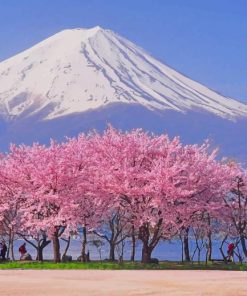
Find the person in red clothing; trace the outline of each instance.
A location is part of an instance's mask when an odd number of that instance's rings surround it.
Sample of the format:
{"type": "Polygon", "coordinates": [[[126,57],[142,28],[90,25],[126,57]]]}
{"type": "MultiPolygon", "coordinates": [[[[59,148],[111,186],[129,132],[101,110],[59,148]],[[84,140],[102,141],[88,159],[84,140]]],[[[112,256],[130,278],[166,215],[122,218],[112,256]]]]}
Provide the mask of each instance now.
{"type": "Polygon", "coordinates": [[[19,251],[21,255],[21,257],[25,254],[27,253],[26,247],[26,243],[25,243],[19,247],[19,251]]]}
{"type": "Polygon", "coordinates": [[[228,254],[227,258],[229,261],[233,261],[233,257],[234,251],[235,246],[234,243],[230,243],[228,246],[227,254],[228,254]]]}

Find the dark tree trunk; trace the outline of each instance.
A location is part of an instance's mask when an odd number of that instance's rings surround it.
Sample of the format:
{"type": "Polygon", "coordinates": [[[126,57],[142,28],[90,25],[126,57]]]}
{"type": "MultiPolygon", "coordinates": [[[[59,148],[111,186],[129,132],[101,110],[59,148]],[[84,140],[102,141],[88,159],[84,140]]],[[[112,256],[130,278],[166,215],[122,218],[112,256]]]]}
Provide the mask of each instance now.
{"type": "Polygon", "coordinates": [[[243,264],[243,258],[241,254],[241,252],[239,248],[239,243],[241,241],[238,241],[237,243],[236,241],[235,248],[235,252],[234,252],[236,255],[241,265],[243,264]]]}
{"type": "Polygon", "coordinates": [[[68,249],[69,249],[71,239],[69,235],[68,240],[63,239],[65,240],[63,241],[66,241],[67,244],[66,245],[64,252],[62,256],[62,259],[66,257],[68,249]]]}
{"type": "Polygon", "coordinates": [[[224,244],[228,237],[228,235],[226,235],[223,239],[222,241],[219,249],[222,255],[223,260],[226,264],[227,262],[227,256],[225,256],[223,249],[224,244]]]}
{"type": "Polygon", "coordinates": [[[180,234],[181,246],[181,260],[183,264],[184,261],[184,245],[183,238],[180,234]]]}
{"type": "Polygon", "coordinates": [[[159,241],[161,236],[160,235],[160,228],[162,224],[162,220],[161,218],[154,228],[152,237],[150,237],[149,223],[146,223],[142,226],[139,229],[139,238],[142,242],[143,243],[142,252],[142,258],[141,262],[144,263],[149,263],[151,262],[151,258],[152,252],[155,247],[159,241]]]}
{"type": "Polygon", "coordinates": [[[131,235],[132,240],[131,255],[131,259],[130,259],[133,263],[135,260],[136,242],[136,236],[135,238],[134,227],[132,230],[132,237],[131,235]]]}
{"type": "Polygon", "coordinates": [[[14,236],[13,231],[10,231],[9,245],[9,249],[11,256],[12,261],[15,261],[14,250],[14,236]]]}
{"type": "Polygon", "coordinates": [[[39,261],[43,261],[43,251],[45,247],[49,244],[50,244],[51,241],[46,239],[46,237],[44,234],[42,241],[41,239],[41,243],[39,240],[38,244],[37,249],[36,247],[37,253],[36,260],[39,261]]]}
{"type": "Polygon", "coordinates": [[[9,259],[10,252],[11,240],[11,233],[9,230],[8,241],[8,246],[6,258],[9,259]]]}
{"type": "Polygon", "coordinates": [[[39,261],[43,261],[43,248],[39,247],[37,249],[37,253],[36,260],[39,261]]]}
{"type": "Polygon", "coordinates": [[[210,229],[211,227],[211,221],[210,214],[207,215],[207,220],[209,228],[209,230],[207,234],[207,238],[208,242],[207,243],[206,258],[206,264],[207,262],[212,260],[212,233],[210,229]]]}
{"type": "Polygon", "coordinates": [[[206,261],[211,261],[212,259],[212,234],[213,233],[209,232],[208,237],[208,245],[207,256],[206,261]]]}
{"type": "Polygon", "coordinates": [[[147,245],[148,244],[143,244],[142,253],[142,263],[150,263],[151,259],[152,250],[154,250],[147,245]]]}
{"type": "Polygon", "coordinates": [[[86,227],[83,227],[83,240],[82,245],[81,260],[83,262],[87,262],[86,245],[87,247],[87,232],[86,227]]]}
{"type": "Polygon", "coordinates": [[[189,228],[186,228],[185,232],[184,241],[184,253],[185,261],[189,262],[191,261],[190,257],[189,242],[189,228]]]}
{"type": "Polygon", "coordinates": [[[54,262],[58,263],[61,262],[60,253],[60,244],[58,234],[58,232],[56,231],[53,236],[53,246],[54,258],[54,262]]]}
{"type": "Polygon", "coordinates": [[[112,242],[110,242],[110,246],[109,259],[111,261],[115,261],[115,244],[112,242]]]}
{"type": "Polygon", "coordinates": [[[201,258],[200,260],[201,256],[201,249],[199,247],[198,252],[198,260],[197,260],[199,264],[200,262],[201,258]]]}
{"type": "Polygon", "coordinates": [[[245,237],[242,233],[240,236],[240,239],[243,251],[245,256],[247,257],[247,251],[245,237]]]}

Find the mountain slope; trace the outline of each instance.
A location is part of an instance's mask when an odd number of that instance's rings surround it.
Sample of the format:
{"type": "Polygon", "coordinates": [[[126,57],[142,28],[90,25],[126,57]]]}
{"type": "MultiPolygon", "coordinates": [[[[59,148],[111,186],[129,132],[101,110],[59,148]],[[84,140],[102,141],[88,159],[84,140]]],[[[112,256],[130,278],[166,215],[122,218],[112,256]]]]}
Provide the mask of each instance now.
{"type": "Polygon", "coordinates": [[[220,146],[222,155],[234,157],[247,162],[247,105],[219,94],[173,70],[152,57],[142,49],[111,31],[96,27],[91,29],[76,29],[62,31],[19,54],[0,63],[0,148],[6,150],[10,142],[31,144],[35,140],[46,144],[51,137],[60,140],[67,136],[73,136],[82,131],[87,131],[94,128],[101,130],[109,123],[124,130],[141,127],[147,130],[158,133],[167,132],[172,136],[179,135],[184,143],[196,143],[201,142],[206,138],[210,138],[214,146],[220,146]]]}
{"type": "Polygon", "coordinates": [[[56,34],[25,51],[11,58],[0,63],[0,115],[7,121],[14,119],[39,115],[39,119],[46,120],[97,109],[113,103],[136,104],[152,110],[173,110],[184,113],[190,110],[203,110],[223,118],[234,119],[241,117],[247,117],[247,106],[235,100],[227,98],[184,76],[156,60],[139,47],[111,31],[97,27],[90,29],[80,29],[66,30],[56,34]]]}

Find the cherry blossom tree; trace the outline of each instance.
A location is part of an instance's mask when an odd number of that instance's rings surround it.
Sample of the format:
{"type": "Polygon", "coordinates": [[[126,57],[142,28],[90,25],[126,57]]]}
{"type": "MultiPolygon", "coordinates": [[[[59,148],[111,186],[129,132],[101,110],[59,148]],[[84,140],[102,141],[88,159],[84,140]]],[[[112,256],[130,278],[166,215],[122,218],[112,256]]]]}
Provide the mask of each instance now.
{"type": "Polygon", "coordinates": [[[82,229],[83,239],[81,254],[82,261],[86,260],[87,234],[97,231],[99,236],[105,236],[110,243],[111,256],[114,260],[114,248],[128,235],[137,236],[142,243],[142,262],[146,263],[150,262],[153,251],[161,239],[171,239],[180,233],[185,233],[184,240],[185,259],[190,260],[189,241],[189,229],[202,229],[208,245],[208,255],[207,260],[211,258],[212,248],[212,233],[218,231],[215,225],[224,220],[224,225],[233,225],[240,238],[243,249],[247,255],[247,249],[245,244],[247,220],[245,214],[247,190],[246,191],[247,172],[239,166],[217,161],[217,150],[211,150],[208,141],[201,145],[183,145],[178,137],[171,139],[165,134],[157,136],[138,130],[123,132],[110,127],[102,134],[95,132],[69,139],[59,144],[53,141],[47,146],[36,144],[29,146],[11,146],[9,153],[0,156],[0,222],[9,232],[12,237],[17,233],[28,241],[30,236],[36,239],[36,244],[32,243],[37,250],[38,258],[43,258],[43,249],[52,240],[55,262],[61,262],[59,237],[63,234],[69,235],[82,229]],[[114,235],[110,237],[103,232],[109,220],[114,235]]]}
{"type": "Polygon", "coordinates": [[[68,165],[64,159],[64,147],[52,141],[49,147],[35,144],[32,147],[24,146],[17,147],[13,146],[9,155],[8,160],[12,165],[12,171],[21,189],[21,193],[25,198],[22,203],[23,216],[22,217],[22,225],[27,234],[37,237],[41,232],[46,234],[52,238],[54,251],[54,259],[57,263],[60,261],[59,238],[72,219],[70,210],[73,205],[68,196],[68,192],[70,176],[68,174],[68,165]]]}
{"type": "MultiPolygon", "coordinates": [[[[168,207],[169,202],[164,198],[162,203],[158,192],[156,186],[158,184],[157,175],[161,157],[167,155],[173,158],[174,149],[180,149],[181,145],[177,138],[170,142],[167,136],[157,137],[152,137],[145,133],[139,130],[133,131],[130,133],[122,133],[111,128],[104,133],[100,142],[103,164],[101,168],[107,168],[108,174],[103,177],[106,185],[109,191],[118,198],[118,204],[128,213],[130,224],[139,229],[139,238],[143,243],[143,262],[149,262],[151,253],[161,238],[166,234],[171,235],[173,226],[171,222],[173,222],[174,214],[172,214],[164,220],[162,214],[163,212],[159,210],[160,206],[168,207]]],[[[172,186],[169,182],[170,188],[167,184],[167,190],[172,190],[172,186]]],[[[167,167],[171,166],[171,162],[167,159],[167,167]]]]}
{"type": "Polygon", "coordinates": [[[207,143],[200,146],[196,145],[183,146],[177,137],[170,141],[167,135],[151,136],[139,130],[125,133],[109,128],[98,142],[102,153],[103,170],[107,169],[108,173],[106,175],[102,172],[104,182],[112,194],[118,197],[118,202],[129,214],[130,223],[139,229],[139,239],[143,242],[142,257],[142,262],[150,261],[152,252],[161,238],[172,238],[180,228],[189,225],[189,221],[196,213],[215,210],[220,207],[219,196],[225,195],[228,189],[228,173],[227,166],[220,165],[216,160],[216,151],[209,152],[209,147],[207,143]]]}
{"type": "Polygon", "coordinates": [[[88,232],[91,232],[103,222],[107,214],[108,209],[112,207],[114,202],[106,191],[104,186],[102,184],[101,176],[99,173],[101,164],[99,155],[96,150],[95,141],[96,134],[85,136],[84,134],[80,134],[77,138],[69,139],[64,145],[64,150],[67,166],[69,169],[69,174],[71,177],[70,181],[71,185],[68,194],[73,197],[74,208],[72,209],[73,213],[73,230],[81,229],[82,231],[83,238],[81,254],[81,259],[84,263],[87,259],[86,253],[87,241],[87,236],[88,232]]]}
{"type": "Polygon", "coordinates": [[[225,233],[229,235],[233,234],[238,236],[241,244],[244,255],[247,257],[246,236],[247,238],[247,170],[245,169],[239,164],[230,163],[229,166],[231,167],[233,174],[231,186],[231,190],[229,190],[229,193],[222,197],[222,210],[220,211],[220,215],[218,215],[219,221],[224,225],[226,229],[225,233]]]}

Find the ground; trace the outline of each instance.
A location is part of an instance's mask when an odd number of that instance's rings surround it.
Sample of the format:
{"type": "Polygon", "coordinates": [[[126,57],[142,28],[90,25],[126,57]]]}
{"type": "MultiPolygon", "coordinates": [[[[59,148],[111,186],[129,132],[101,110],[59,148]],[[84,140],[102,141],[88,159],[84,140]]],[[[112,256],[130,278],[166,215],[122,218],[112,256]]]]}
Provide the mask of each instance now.
{"type": "Polygon", "coordinates": [[[221,296],[247,296],[247,273],[240,271],[188,270],[184,271],[180,270],[111,270],[0,270],[0,295],[11,296],[13,295],[18,296],[48,296],[78,296],[91,295],[110,296],[114,295],[121,296],[162,295],[171,296],[169,295],[206,296],[214,295],[221,296]]]}

